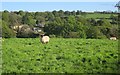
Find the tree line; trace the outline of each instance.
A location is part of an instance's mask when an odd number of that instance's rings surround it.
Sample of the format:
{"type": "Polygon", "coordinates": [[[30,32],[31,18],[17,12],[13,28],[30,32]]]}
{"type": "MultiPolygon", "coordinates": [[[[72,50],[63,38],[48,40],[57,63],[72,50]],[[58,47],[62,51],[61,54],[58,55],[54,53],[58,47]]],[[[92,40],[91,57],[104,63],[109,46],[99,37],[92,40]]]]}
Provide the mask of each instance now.
{"type": "MultiPolygon", "coordinates": [[[[30,12],[19,10],[21,11],[16,11],[10,12],[6,10],[2,11],[4,12],[1,12],[2,14],[0,18],[0,23],[2,23],[2,34],[1,36],[5,38],[15,37],[19,38],[24,37],[38,37],[38,35],[33,32],[35,31],[32,30],[35,26],[36,24],[40,24],[44,25],[43,32],[51,37],[55,37],[72,38],[92,38],[99,39],[108,38],[112,36],[114,36],[118,37],[118,16],[113,15],[115,14],[118,15],[115,13],[104,13],[104,12],[101,14],[108,14],[112,15],[108,18],[86,18],[87,14],[90,14],[87,12],[83,12],[79,10],[75,11],[65,11],[61,10],[57,11],[56,10],[49,12],[50,11],[42,12],[30,12]],[[21,28],[21,31],[16,31],[19,33],[15,33],[14,29],[12,27],[18,25],[24,25],[24,26],[23,30],[21,28]],[[24,31],[24,28],[26,28],[29,27],[31,28],[31,31],[28,31],[27,34],[25,29],[24,31]]],[[[95,13],[94,11],[93,15],[95,13]]]]}

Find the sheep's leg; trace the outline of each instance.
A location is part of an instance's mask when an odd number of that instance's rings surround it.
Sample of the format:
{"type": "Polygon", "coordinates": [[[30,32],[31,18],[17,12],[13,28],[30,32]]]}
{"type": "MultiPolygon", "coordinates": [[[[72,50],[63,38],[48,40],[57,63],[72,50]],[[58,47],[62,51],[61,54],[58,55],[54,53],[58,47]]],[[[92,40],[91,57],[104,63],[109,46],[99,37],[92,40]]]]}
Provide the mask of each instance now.
{"type": "Polygon", "coordinates": [[[42,44],[45,44],[43,41],[42,44]]]}
{"type": "Polygon", "coordinates": [[[47,40],[46,45],[48,42],[47,40]]]}

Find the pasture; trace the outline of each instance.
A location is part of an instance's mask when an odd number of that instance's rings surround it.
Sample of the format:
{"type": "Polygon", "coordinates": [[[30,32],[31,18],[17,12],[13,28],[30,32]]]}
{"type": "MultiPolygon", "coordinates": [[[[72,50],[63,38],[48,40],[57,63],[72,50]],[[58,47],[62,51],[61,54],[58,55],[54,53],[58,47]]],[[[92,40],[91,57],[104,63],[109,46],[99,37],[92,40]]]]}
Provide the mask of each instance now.
{"type": "Polygon", "coordinates": [[[0,36],[0,75],[2,71],[2,38],[0,36]]]}
{"type": "Polygon", "coordinates": [[[2,42],[2,46],[3,58],[2,56],[3,63],[2,67],[3,69],[3,73],[9,73],[13,72],[20,73],[118,73],[118,41],[116,41],[105,39],[73,39],[55,38],[51,38],[49,43],[48,44],[44,44],[40,43],[39,38],[11,38],[7,39],[3,39],[5,40],[2,42]]]}
{"type": "Polygon", "coordinates": [[[111,15],[117,16],[117,14],[105,14],[97,13],[94,13],[90,14],[86,14],[86,16],[84,17],[89,18],[95,18],[93,19],[102,18],[110,18],[111,15]]]}

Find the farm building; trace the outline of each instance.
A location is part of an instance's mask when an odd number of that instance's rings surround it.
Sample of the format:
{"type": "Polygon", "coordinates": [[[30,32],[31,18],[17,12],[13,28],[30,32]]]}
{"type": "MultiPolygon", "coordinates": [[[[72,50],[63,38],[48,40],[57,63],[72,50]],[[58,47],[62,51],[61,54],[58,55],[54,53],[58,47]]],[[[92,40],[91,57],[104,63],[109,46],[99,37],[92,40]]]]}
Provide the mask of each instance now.
{"type": "Polygon", "coordinates": [[[114,6],[117,7],[118,7],[118,13],[120,13],[120,1],[114,6]]]}

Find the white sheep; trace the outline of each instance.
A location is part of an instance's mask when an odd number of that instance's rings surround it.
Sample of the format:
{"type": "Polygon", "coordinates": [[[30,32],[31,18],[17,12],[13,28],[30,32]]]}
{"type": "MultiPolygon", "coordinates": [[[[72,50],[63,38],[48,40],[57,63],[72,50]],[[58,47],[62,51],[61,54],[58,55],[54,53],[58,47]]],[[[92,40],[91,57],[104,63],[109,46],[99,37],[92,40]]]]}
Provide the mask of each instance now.
{"type": "Polygon", "coordinates": [[[42,34],[40,39],[43,44],[44,42],[44,44],[49,42],[50,39],[49,36],[44,36],[44,34],[42,34]]]}
{"type": "Polygon", "coordinates": [[[110,40],[117,40],[117,38],[115,37],[110,37],[110,40]]]}

